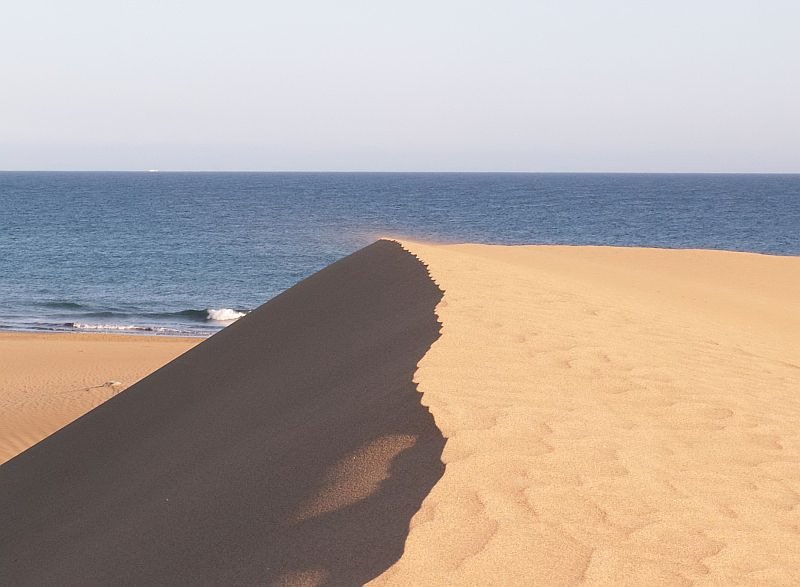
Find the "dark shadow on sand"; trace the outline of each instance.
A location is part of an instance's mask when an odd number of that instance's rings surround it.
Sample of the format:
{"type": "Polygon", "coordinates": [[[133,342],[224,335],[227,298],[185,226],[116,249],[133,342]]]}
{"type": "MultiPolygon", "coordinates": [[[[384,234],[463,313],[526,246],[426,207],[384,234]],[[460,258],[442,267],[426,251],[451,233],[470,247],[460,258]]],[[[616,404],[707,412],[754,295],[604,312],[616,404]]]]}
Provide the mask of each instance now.
{"type": "Polygon", "coordinates": [[[260,585],[313,576],[330,585],[361,585],[390,567],[402,554],[410,520],[445,469],[440,457],[445,442],[411,380],[418,362],[440,334],[434,310],[442,295],[420,262],[395,243],[379,241],[310,277],[111,400],[0,467],[0,585],[260,585]],[[383,463],[380,450],[355,460],[364,471],[388,467],[389,474],[368,497],[351,491],[362,482],[358,468],[330,483],[330,471],[376,442],[397,457],[383,463]],[[315,498],[323,513],[310,517],[297,516],[315,498]]]}

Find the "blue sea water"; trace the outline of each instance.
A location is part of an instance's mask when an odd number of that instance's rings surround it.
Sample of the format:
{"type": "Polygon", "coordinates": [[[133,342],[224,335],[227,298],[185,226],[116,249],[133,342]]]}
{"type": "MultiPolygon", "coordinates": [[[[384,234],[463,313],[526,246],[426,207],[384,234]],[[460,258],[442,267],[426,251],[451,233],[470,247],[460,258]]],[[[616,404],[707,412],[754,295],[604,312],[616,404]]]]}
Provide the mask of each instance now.
{"type": "Polygon", "coordinates": [[[83,330],[208,335],[326,265],[386,234],[450,242],[591,244],[724,249],[786,255],[800,255],[800,175],[543,174],[175,173],[1,172],[0,177],[0,329],[68,331],[83,330]]]}

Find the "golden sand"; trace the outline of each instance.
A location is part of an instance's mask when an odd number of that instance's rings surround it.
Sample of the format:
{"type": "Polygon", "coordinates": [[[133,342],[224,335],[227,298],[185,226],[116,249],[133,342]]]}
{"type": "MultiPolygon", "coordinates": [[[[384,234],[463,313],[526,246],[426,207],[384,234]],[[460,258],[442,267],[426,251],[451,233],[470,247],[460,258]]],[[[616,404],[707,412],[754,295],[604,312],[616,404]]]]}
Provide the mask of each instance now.
{"type": "Polygon", "coordinates": [[[445,442],[412,381],[419,362],[440,334],[434,311],[443,294],[430,280],[425,267],[397,243],[381,241],[361,250],[306,279],[0,467],[0,585],[294,585],[299,584],[361,585],[379,575],[401,556],[411,519],[444,471],[440,458],[445,442]]]}
{"type": "Polygon", "coordinates": [[[402,244],[425,263],[445,294],[436,311],[443,325],[442,335],[421,362],[415,380],[447,442],[443,456],[447,469],[413,520],[403,557],[374,584],[411,585],[715,584],[800,585],[800,258],[713,251],[589,247],[402,244]]]}
{"type": "MultiPolygon", "coordinates": [[[[377,585],[676,585],[701,584],[800,585],[800,258],[711,251],[592,247],[441,245],[401,243],[423,261],[445,294],[435,309],[442,324],[441,336],[421,360],[414,379],[446,441],[443,457],[446,469],[413,518],[401,559],[373,582],[377,585]]],[[[6,460],[196,344],[197,340],[94,335],[16,335],[0,335],[0,462],[6,460]]],[[[296,517],[303,523],[357,510],[390,485],[403,488],[409,483],[396,469],[415,446],[415,436],[396,430],[388,443],[368,442],[329,468],[296,517]]],[[[238,341],[266,335],[254,321],[244,337],[231,334],[197,360],[203,363],[241,361],[227,382],[251,393],[253,369],[266,369],[263,362],[244,357],[238,341]]],[[[312,564],[319,548],[292,548],[304,562],[286,580],[314,584],[325,580],[328,567],[312,564]]],[[[186,361],[171,371],[180,380],[193,363],[186,361]]],[[[214,421],[216,395],[205,394],[214,421]]],[[[303,315],[301,291],[291,298],[303,315]]],[[[252,353],[274,347],[250,342],[252,353]]],[[[274,311],[270,319],[280,321],[285,311],[274,311]]],[[[346,271],[341,283],[354,281],[346,271]]],[[[176,408],[176,417],[192,416],[176,408]]]]}
{"type": "Polygon", "coordinates": [[[194,346],[202,339],[94,334],[46,334],[0,333],[0,464],[41,440],[194,346]]]}

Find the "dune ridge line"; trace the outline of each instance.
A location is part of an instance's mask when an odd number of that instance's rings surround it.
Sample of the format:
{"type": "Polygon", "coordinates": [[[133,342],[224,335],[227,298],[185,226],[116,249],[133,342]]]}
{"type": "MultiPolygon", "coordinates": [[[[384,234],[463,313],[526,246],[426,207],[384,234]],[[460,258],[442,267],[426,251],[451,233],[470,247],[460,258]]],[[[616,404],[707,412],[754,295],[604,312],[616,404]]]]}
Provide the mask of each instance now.
{"type": "Polygon", "coordinates": [[[441,458],[444,441],[412,380],[419,361],[439,334],[439,324],[433,311],[442,295],[419,261],[395,243],[379,241],[318,272],[0,467],[0,583],[11,585],[79,585],[146,584],[197,585],[362,584],[379,575],[401,556],[411,517],[444,470],[441,458]]]}
{"type": "Polygon", "coordinates": [[[800,427],[800,312],[800,258],[711,251],[603,247],[439,245],[402,241],[426,266],[445,294],[435,310],[442,324],[441,336],[421,361],[416,376],[424,400],[447,441],[442,457],[447,469],[413,519],[402,559],[372,583],[376,585],[686,584],[797,584],[800,580],[800,427]]]}

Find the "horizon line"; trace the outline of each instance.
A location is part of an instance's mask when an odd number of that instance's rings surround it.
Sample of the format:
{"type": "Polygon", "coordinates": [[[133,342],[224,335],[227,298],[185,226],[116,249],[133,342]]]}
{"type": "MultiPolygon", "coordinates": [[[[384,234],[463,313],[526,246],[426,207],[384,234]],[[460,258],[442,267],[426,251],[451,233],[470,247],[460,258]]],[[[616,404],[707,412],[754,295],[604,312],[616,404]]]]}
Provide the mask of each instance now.
{"type": "Polygon", "coordinates": [[[597,175],[604,174],[627,175],[800,175],[800,171],[630,171],[588,170],[576,171],[572,170],[550,171],[515,170],[361,170],[357,169],[349,170],[300,170],[296,169],[280,170],[236,169],[157,169],[0,169],[0,173],[150,173],[154,174],[163,173],[235,173],[282,174],[461,174],[514,174],[539,175],[574,174],[597,175]]]}

